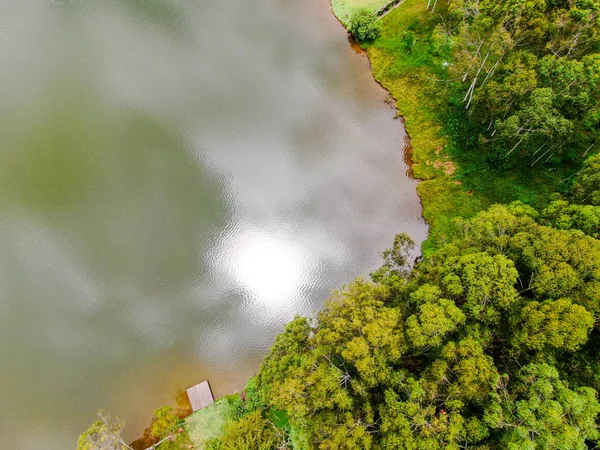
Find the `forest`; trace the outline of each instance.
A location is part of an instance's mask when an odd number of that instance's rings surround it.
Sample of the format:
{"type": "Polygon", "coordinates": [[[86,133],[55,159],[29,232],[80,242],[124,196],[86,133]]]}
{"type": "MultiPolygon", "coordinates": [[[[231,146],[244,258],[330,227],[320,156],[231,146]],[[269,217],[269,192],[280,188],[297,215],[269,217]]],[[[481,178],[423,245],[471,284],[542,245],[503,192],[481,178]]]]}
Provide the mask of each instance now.
{"type": "Polygon", "coordinates": [[[450,3],[446,20],[437,25],[433,32],[433,44],[438,51],[448,45],[453,51],[454,61],[451,72],[467,89],[462,101],[466,110],[472,108],[471,119],[484,130],[478,139],[485,151],[506,159],[516,151],[534,166],[542,161],[576,159],[597,147],[600,127],[600,111],[598,103],[600,88],[600,54],[596,53],[598,49],[599,15],[600,4],[596,1],[537,1],[481,2],[458,1],[450,3]]]}

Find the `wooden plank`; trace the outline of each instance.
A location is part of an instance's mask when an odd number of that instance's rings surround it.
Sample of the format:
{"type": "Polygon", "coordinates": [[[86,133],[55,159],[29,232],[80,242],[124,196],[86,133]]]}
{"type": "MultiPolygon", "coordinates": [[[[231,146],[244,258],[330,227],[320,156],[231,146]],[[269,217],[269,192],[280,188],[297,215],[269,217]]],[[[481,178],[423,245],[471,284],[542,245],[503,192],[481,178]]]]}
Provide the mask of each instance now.
{"type": "Polygon", "coordinates": [[[198,410],[206,407],[214,403],[214,398],[208,381],[204,381],[200,383],[187,389],[186,391],[192,407],[193,411],[197,411],[198,410]]]}

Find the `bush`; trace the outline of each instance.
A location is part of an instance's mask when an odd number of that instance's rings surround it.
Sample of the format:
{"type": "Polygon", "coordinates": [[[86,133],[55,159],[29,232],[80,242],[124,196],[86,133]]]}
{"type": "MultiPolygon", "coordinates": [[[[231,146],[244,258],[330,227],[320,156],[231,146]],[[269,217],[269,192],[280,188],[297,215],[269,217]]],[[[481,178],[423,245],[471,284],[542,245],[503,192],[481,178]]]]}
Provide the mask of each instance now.
{"type": "Polygon", "coordinates": [[[401,34],[401,41],[405,51],[408,55],[411,52],[412,48],[415,43],[416,39],[415,38],[415,34],[411,31],[406,31],[401,34]]]}
{"type": "Polygon", "coordinates": [[[274,427],[262,415],[260,411],[255,411],[236,422],[233,422],[227,427],[223,436],[209,441],[205,445],[206,450],[267,450],[277,448],[280,439],[274,427]]]}
{"type": "Polygon", "coordinates": [[[187,448],[192,443],[185,427],[185,422],[177,416],[173,408],[167,406],[154,410],[154,415],[150,430],[154,443],[171,436],[171,439],[163,442],[160,446],[160,450],[175,450],[187,448]]]}
{"type": "Polygon", "coordinates": [[[362,9],[355,13],[350,19],[348,26],[348,30],[358,41],[374,40],[380,34],[381,28],[381,24],[377,17],[367,9],[362,9]]]}

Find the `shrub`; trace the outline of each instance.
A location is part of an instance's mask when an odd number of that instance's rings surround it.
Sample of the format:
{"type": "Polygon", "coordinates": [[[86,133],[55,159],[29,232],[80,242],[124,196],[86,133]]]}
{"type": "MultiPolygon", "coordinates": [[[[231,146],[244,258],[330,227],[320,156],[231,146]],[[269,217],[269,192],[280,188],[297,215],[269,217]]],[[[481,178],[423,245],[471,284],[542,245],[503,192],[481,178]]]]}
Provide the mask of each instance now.
{"type": "Polygon", "coordinates": [[[379,34],[381,30],[381,24],[377,17],[367,9],[361,9],[352,15],[348,24],[348,30],[358,41],[374,40],[379,34]]]}
{"type": "Polygon", "coordinates": [[[411,31],[406,31],[401,34],[401,41],[405,51],[408,55],[411,52],[412,48],[416,41],[415,36],[415,34],[411,31]]]}
{"type": "Polygon", "coordinates": [[[226,429],[222,437],[208,441],[205,445],[206,450],[266,450],[278,448],[279,437],[272,424],[262,416],[261,411],[255,411],[236,422],[232,422],[226,429]]]}

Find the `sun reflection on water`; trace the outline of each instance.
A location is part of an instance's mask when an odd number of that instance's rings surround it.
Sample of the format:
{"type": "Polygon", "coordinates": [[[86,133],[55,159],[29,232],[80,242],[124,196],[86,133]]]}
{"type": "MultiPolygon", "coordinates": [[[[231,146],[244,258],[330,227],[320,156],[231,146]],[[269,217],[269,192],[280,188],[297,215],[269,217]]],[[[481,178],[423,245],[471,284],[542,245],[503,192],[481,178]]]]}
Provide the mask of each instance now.
{"type": "Polygon", "coordinates": [[[244,288],[255,302],[274,306],[286,302],[298,296],[306,270],[306,262],[301,246],[281,236],[272,235],[262,232],[253,231],[238,237],[230,248],[235,254],[231,256],[229,272],[233,279],[244,288]]]}

